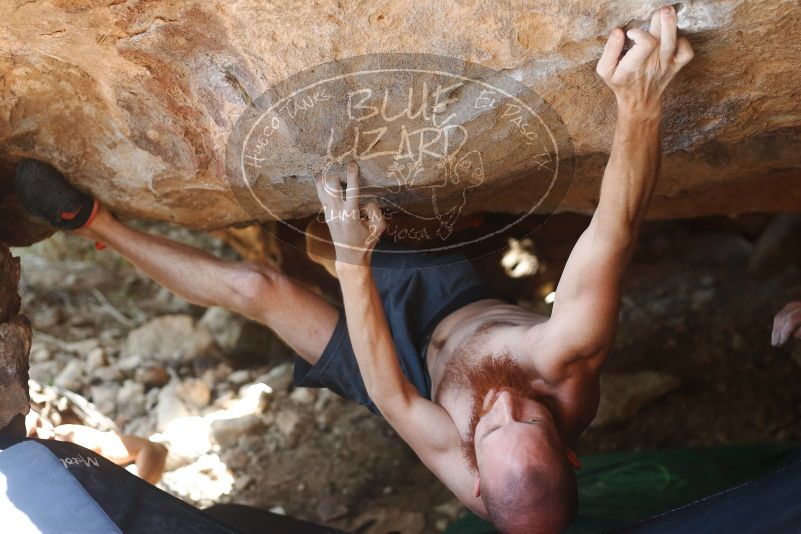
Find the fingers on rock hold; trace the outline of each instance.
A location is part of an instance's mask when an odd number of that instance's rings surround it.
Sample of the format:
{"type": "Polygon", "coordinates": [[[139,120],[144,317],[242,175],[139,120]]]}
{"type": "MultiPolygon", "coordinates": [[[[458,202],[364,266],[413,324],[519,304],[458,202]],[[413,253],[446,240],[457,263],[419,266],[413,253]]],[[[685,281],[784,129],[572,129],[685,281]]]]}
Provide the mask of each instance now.
{"type": "Polygon", "coordinates": [[[359,187],[359,168],[355,161],[348,164],[346,175],[347,184],[346,195],[346,208],[350,210],[354,210],[358,209],[359,187]]]}
{"type": "Polygon", "coordinates": [[[365,208],[370,225],[374,225],[381,230],[385,229],[386,224],[379,206],[375,200],[368,202],[365,206],[365,208]]]}
{"type": "Polygon", "coordinates": [[[596,66],[596,73],[603,78],[609,77],[618,63],[618,59],[623,49],[625,41],[624,36],[624,32],[619,28],[614,28],[610,33],[609,37],[606,43],[601,57],[596,66]]]}
{"type": "Polygon", "coordinates": [[[638,28],[628,30],[627,34],[635,43],[633,47],[629,49],[621,60],[620,65],[630,71],[640,69],[644,63],[658,45],[658,41],[647,32],[638,28]]]}
{"type": "Polygon", "coordinates": [[[676,20],[674,16],[674,12],[672,6],[668,6],[669,9],[661,11],[660,34],[658,35],[660,50],[660,56],[663,63],[668,64],[673,57],[676,50],[676,20]]]}
{"type": "Polygon", "coordinates": [[[694,56],[694,51],[692,47],[687,39],[682,37],[677,40],[676,54],[673,60],[680,66],[684,66],[692,60],[694,56]]]}
{"type": "Polygon", "coordinates": [[[648,31],[654,38],[659,39],[661,35],[662,29],[662,18],[663,8],[660,8],[653,13],[649,26],[648,31]]]}

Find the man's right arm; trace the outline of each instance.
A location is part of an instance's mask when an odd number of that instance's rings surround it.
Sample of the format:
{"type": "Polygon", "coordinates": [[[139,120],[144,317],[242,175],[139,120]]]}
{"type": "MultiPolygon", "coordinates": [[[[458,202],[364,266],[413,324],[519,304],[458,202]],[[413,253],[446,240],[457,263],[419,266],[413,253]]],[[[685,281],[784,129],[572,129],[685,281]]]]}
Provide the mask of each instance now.
{"type": "Polygon", "coordinates": [[[443,407],[421,396],[417,390],[406,378],[401,370],[379,295],[368,266],[339,262],[336,264],[342,290],[350,339],[368,393],[387,421],[413,450],[424,464],[467,506],[476,514],[487,517],[483,504],[472,492],[474,480],[461,453],[461,437],[451,417],[443,407]]]}
{"type": "Polygon", "coordinates": [[[401,368],[381,300],[372,275],[370,264],[375,236],[382,232],[385,225],[376,205],[369,205],[370,217],[366,220],[360,216],[358,167],[354,164],[350,165],[347,174],[348,188],[344,199],[339,181],[322,177],[317,182],[318,194],[326,213],[351,214],[343,217],[329,217],[327,221],[337,254],[335,265],[341,287],[350,340],[367,393],[386,420],[414,451],[425,465],[467,505],[478,513],[484,512],[481,502],[470,493],[473,480],[461,455],[461,436],[449,413],[441,406],[422,396],[406,377],[401,368]]]}

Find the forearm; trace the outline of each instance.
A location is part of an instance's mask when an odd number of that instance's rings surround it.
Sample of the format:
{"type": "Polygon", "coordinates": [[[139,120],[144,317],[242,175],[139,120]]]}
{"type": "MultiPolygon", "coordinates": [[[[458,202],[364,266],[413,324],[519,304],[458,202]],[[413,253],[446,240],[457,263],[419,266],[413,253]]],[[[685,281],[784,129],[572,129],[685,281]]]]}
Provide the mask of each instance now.
{"type": "Polygon", "coordinates": [[[369,267],[337,262],[336,267],[342,290],[347,324],[350,338],[365,386],[370,397],[387,418],[386,411],[404,400],[411,385],[403,373],[399,364],[394,344],[379,295],[369,267]]]}
{"type": "Polygon", "coordinates": [[[593,221],[595,238],[628,248],[634,240],[640,223],[646,211],[658,177],[661,160],[661,109],[646,112],[629,110],[620,106],[610,156],[603,177],[599,202],[593,221]]]}

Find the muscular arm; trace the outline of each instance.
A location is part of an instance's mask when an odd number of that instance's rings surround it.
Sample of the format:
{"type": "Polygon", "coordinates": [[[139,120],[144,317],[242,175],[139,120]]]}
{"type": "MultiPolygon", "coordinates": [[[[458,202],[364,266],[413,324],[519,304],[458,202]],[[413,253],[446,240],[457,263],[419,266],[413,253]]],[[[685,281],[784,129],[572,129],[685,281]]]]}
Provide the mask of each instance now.
{"type": "Polygon", "coordinates": [[[592,359],[598,370],[613,342],[616,328],[622,277],[631,255],[641,221],[646,211],[658,177],[661,158],[660,128],[662,112],[661,95],[672,78],[692,57],[692,50],[686,39],[676,39],[675,12],[654,15],[649,31],[630,30],[629,35],[635,42],[635,46],[619,59],[623,46],[622,30],[613,30],[596,70],[617,96],[618,117],[609,160],[603,176],[598,206],[588,227],[578,240],[569,258],[557,288],[552,316],[550,320],[530,330],[531,342],[541,349],[544,356],[538,364],[545,376],[561,379],[568,375],[572,363],[584,359],[592,359]]]}
{"type": "Polygon", "coordinates": [[[342,290],[347,323],[351,341],[368,394],[388,421],[408,413],[411,405],[419,395],[414,387],[406,378],[401,369],[379,295],[368,266],[337,262],[336,267],[342,290]]]}
{"type": "Polygon", "coordinates": [[[376,204],[368,205],[369,220],[365,220],[359,215],[358,196],[358,168],[354,162],[348,169],[347,181],[348,199],[343,199],[339,180],[322,178],[317,182],[318,194],[326,212],[327,221],[336,249],[336,269],[342,290],[347,324],[351,342],[367,392],[385,418],[433,472],[439,476],[444,469],[444,461],[460,444],[459,434],[450,416],[442,407],[422,397],[402,372],[381,301],[370,270],[370,260],[375,242],[370,240],[385,227],[376,204]]]}
{"type": "Polygon", "coordinates": [[[467,468],[460,451],[461,438],[450,416],[441,406],[422,397],[401,370],[379,295],[368,266],[337,262],[336,267],[342,289],[347,323],[351,341],[368,394],[385,418],[424,463],[466,506],[479,515],[486,517],[484,505],[472,492],[474,478],[467,468]]]}
{"type": "Polygon", "coordinates": [[[616,327],[622,277],[632,252],[639,226],[658,177],[660,158],[660,116],[644,117],[620,109],[609,161],[604,174],[598,206],[588,227],[579,238],[568,260],[557,288],[552,315],[545,330],[559,347],[560,360],[556,363],[561,366],[566,363],[563,358],[571,360],[605,354],[613,342],[616,327]]]}

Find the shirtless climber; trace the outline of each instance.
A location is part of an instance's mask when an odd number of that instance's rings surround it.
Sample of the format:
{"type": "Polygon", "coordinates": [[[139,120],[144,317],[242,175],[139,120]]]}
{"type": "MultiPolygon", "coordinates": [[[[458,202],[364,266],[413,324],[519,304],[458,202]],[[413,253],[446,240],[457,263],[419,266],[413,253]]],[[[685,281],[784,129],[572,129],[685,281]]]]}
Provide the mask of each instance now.
{"type": "MultiPolygon", "coordinates": [[[[286,275],[257,264],[224,262],[201,250],[133,230],[118,222],[98,203],[69,187],[53,168],[37,162],[22,162],[16,183],[21,200],[32,211],[87,238],[107,244],[161,284],[196,305],[225,307],[270,327],[296,351],[295,385],[327,388],[363,404],[386,419],[431,470],[469,509],[493,521],[503,532],[559,532],[573,519],[577,504],[574,446],[596,413],[599,397],[599,376],[615,334],[622,277],[659,173],[661,96],[669,82],[694,55],[688,41],[677,37],[675,10],[669,7],[654,14],[648,31],[633,28],[627,34],[636,44],[622,56],[625,32],[614,28],[595,69],[617,97],[618,121],[595,215],[572,251],[558,286],[550,319],[500,299],[478,277],[464,257],[458,254],[372,254],[372,248],[393,249],[388,239],[368,243],[370,237],[384,229],[376,204],[366,206],[368,219],[328,216],[328,227],[336,246],[335,269],[342,288],[344,312],[286,275]]],[[[336,180],[318,180],[317,189],[327,215],[358,210],[358,168],[354,162],[347,171],[347,199],[336,180]]]]}

